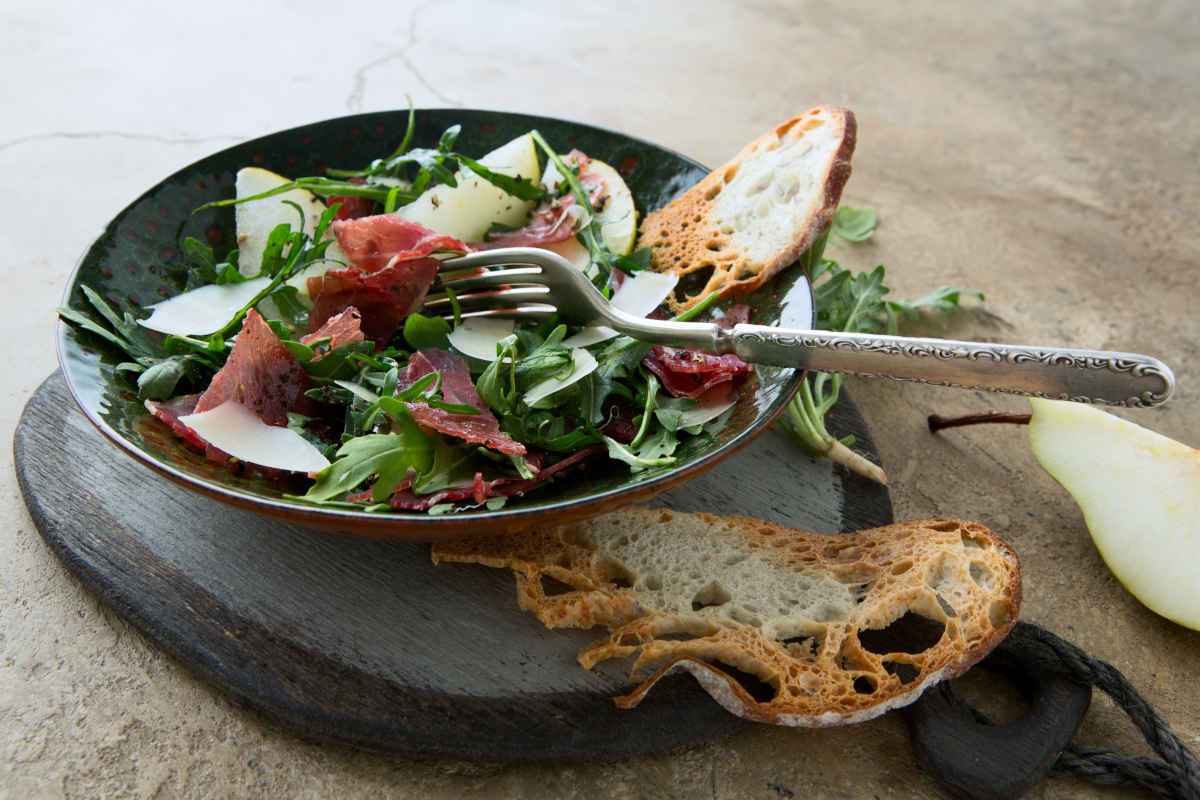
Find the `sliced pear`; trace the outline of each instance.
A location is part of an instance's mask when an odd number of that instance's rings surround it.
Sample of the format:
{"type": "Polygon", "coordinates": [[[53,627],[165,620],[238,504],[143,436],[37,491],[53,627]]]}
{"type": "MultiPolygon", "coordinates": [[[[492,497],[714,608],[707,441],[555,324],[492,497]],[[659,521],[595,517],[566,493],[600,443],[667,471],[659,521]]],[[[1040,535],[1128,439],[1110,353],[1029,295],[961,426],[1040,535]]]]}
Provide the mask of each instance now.
{"type": "Polygon", "coordinates": [[[598,175],[605,181],[608,191],[608,197],[598,215],[602,228],[604,241],[609,251],[622,256],[628,255],[633,251],[637,230],[637,213],[633,197],[631,192],[617,171],[607,163],[593,159],[588,167],[588,171],[598,175]]]}
{"type": "MultiPolygon", "coordinates": [[[[529,213],[535,205],[533,201],[523,201],[507,193],[464,168],[456,174],[457,187],[442,185],[428,190],[413,202],[395,212],[406,219],[465,242],[481,242],[493,223],[516,227],[523,226],[529,213]]],[[[541,172],[534,141],[528,133],[478,159],[483,165],[496,172],[512,177],[520,176],[536,183],[540,178],[541,172]]]]}
{"type": "Polygon", "coordinates": [[[560,242],[537,245],[541,249],[545,249],[557,253],[581,271],[586,271],[590,264],[591,258],[587,249],[576,237],[572,237],[560,242]]]}
{"type": "MultiPolygon", "coordinates": [[[[606,186],[608,197],[597,216],[601,224],[605,244],[609,251],[622,256],[628,255],[633,251],[637,230],[637,212],[632,193],[616,169],[602,161],[591,159],[587,169],[602,179],[606,186]]],[[[547,166],[542,182],[547,189],[553,191],[562,178],[554,164],[550,162],[547,166]]]]}
{"type": "MultiPolygon", "coordinates": [[[[300,222],[295,208],[286,202],[294,203],[302,209],[304,220],[304,233],[312,234],[326,206],[317,196],[303,189],[294,189],[287,192],[236,206],[235,215],[239,253],[239,269],[245,276],[259,273],[267,240],[271,231],[282,222],[294,227],[300,222]]],[[[287,178],[260,167],[247,167],[238,171],[236,178],[236,197],[242,198],[261,193],[290,182],[287,178]]],[[[331,258],[345,259],[335,241],[329,248],[331,258]]]]}
{"type": "Polygon", "coordinates": [[[1076,499],[1100,554],[1119,581],[1141,602],[1160,615],[1189,628],[1200,630],[1200,451],[1095,408],[1075,403],[1034,399],[1029,439],[1038,462],[1076,499]]]}

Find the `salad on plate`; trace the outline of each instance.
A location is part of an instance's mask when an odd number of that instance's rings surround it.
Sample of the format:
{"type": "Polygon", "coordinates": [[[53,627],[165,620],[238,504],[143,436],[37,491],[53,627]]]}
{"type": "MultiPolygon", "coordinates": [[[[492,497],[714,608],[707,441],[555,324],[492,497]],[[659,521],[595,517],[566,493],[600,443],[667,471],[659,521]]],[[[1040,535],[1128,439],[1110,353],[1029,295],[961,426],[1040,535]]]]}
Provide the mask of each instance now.
{"type": "MultiPolygon", "coordinates": [[[[208,205],[235,206],[237,248],[221,255],[194,237],[180,243],[189,266],[182,293],[149,307],[145,318],[119,313],[87,285],[82,290],[94,314],[60,308],[64,320],[122,349],[129,358],[115,369],[135,383],[148,411],[190,447],[230,469],[305,479],[293,499],[370,511],[440,514],[476,508],[496,509],[582,470],[612,469],[638,472],[671,467],[687,440],[712,435],[724,425],[753,369],[737,358],[645,344],[606,328],[573,326],[552,315],[518,321],[463,313],[453,290],[451,258],[476,250],[518,246],[552,249],[584,272],[614,305],[633,315],[666,316],[660,307],[676,287],[676,276],[649,270],[649,252],[636,251],[638,208],[618,170],[577,150],[559,154],[535,129],[476,160],[458,151],[458,125],[445,131],[433,149],[413,147],[414,116],[410,111],[407,130],[395,151],[358,169],[331,169],[323,176],[290,179],[251,165],[237,172],[236,196],[208,205]]],[[[676,318],[691,319],[713,310],[714,293],[676,318]]],[[[747,321],[748,306],[726,307],[719,323],[747,321]]]]}

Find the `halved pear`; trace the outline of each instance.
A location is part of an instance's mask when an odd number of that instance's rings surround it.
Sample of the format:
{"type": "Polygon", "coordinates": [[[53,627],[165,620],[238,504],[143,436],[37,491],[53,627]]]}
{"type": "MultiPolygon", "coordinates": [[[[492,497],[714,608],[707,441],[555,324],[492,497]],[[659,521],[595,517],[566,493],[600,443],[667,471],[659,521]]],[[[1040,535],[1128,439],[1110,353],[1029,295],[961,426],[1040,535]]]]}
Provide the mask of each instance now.
{"type": "Polygon", "coordinates": [[[1030,431],[1031,446],[1038,461],[1076,500],[1100,554],[1119,581],[1149,609],[1188,628],[1200,630],[1200,451],[1090,406],[1068,402],[1034,399],[1030,431]]]}
{"type": "MultiPolygon", "coordinates": [[[[235,216],[239,254],[239,270],[246,275],[254,275],[260,271],[263,254],[270,232],[281,223],[286,223],[295,228],[300,220],[295,208],[286,202],[295,203],[303,212],[304,232],[311,235],[327,207],[317,196],[303,189],[294,189],[287,192],[260,200],[238,204],[235,208],[235,216]]],[[[260,167],[247,167],[238,171],[236,178],[236,195],[239,199],[259,194],[290,182],[287,178],[260,167]]],[[[335,240],[327,251],[330,257],[345,260],[335,240]]]]}
{"type": "MultiPolygon", "coordinates": [[[[456,174],[457,187],[442,185],[429,189],[413,202],[399,209],[396,213],[406,219],[465,242],[481,242],[493,223],[516,227],[523,226],[535,202],[523,201],[507,193],[463,167],[456,174]]],[[[480,158],[479,162],[493,171],[512,177],[520,176],[536,183],[541,175],[535,144],[530,134],[525,134],[480,158]]]]}

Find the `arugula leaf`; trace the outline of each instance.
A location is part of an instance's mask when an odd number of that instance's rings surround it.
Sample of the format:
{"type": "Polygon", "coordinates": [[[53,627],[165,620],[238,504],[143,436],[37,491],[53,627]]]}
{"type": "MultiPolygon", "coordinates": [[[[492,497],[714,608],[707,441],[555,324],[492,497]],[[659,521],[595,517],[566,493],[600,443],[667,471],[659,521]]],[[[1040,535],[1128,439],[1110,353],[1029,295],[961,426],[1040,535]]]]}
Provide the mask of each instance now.
{"type": "Polygon", "coordinates": [[[678,439],[674,432],[661,428],[655,434],[647,439],[636,451],[607,436],[603,437],[610,458],[629,464],[631,472],[639,472],[648,468],[674,465],[677,459],[672,455],[679,444],[678,439]]]}
{"type": "Polygon", "coordinates": [[[188,272],[182,289],[186,291],[212,284],[221,285],[241,283],[249,279],[238,271],[238,249],[231,250],[224,262],[218,263],[211,247],[192,237],[185,237],[179,246],[188,272]]]}
{"type": "Polygon", "coordinates": [[[323,260],[331,241],[326,235],[337,209],[336,204],[323,212],[311,237],[302,231],[290,232],[290,227],[282,223],[271,231],[264,254],[262,274],[269,274],[272,280],[236,312],[228,322],[212,335],[209,339],[222,338],[239,326],[248,310],[276,291],[291,276],[302,271],[311,264],[323,260]]]}
{"type": "Polygon", "coordinates": [[[645,376],[646,382],[645,393],[646,397],[638,431],[630,444],[630,448],[637,448],[641,443],[649,430],[649,423],[655,412],[659,383],[657,376],[648,372],[645,376]]]}
{"type": "Polygon", "coordinates": [[[164,359],[145,369],[139,376],[137,382],[139,397],[159,401],[168,399],[175,394],[175,389],[187,373],[190,356],[185,355],[176,355],[164,359]]]}
{"type": "Polygon", "coordinates": [[[548,379],[565,377],[570,374],[574,366],[570,350],[562,346],[567,330],[566,325],[559,325],[552,330],[548,336],[527,355],[516,361],[514,370],[517,384],[522,391],[526,391],[534,385],[548,379]]]}
{"type": "Polygon", "coordinates": [[[541,187],[527,179],[518,176],[514,177],[495,172],[479,162],[460,154],[455,154],[455,159],[465,167],[493,185],[511,195],[525,201],[534,201],[542,199],[546,193],[541,187]]]}
{"type": "Polygon", "coordinates": [[[927,294],[910,301],[888,301],[889,309],[904,320],[917,320],[924,311],[935,314],[947,314],[959,309],[963,297],[972,297],[981,302],[985,300],[984,294],[980,291],[951,286],[942,286],[927,294]]]}
{"type": "Polygon", "coordinates": [[[662,427],[668,430],[675,431],[680,428],[683,413],[693,408],[697,405],[696,401],[686,398],[665,398],[659,401],[654,411],[654,415],[662,427]]]}
{"type": "Polygon", "coordinates": [[[428,494],[463,484],[472,479],[475,471],[471,465],[474,454],[473,449],[452,445],[438,436],[434,442],[431,460],[426,468],[419,471],[412,484],[412,491],[418,495],[428,494]]]}
{"type": "MultiPolygon", "coordinates": [[[[196,208],[193,213],[214,208],[227,207],[264,199],[288,192],[294,189],[303,189],[322,197],[340,196],[363,197],[382,203],[386,202],[393,187],[369,183],[357,183],[332,179],[324,177],[303,177],[251,196],[211,201],[196,208]]],[[[415,199],[418,193],[409,192],[401,192],[402,205],[415,199]]]]}
{"type": "Polygon", "coordinates": [[[441,317],[428,317],[418,313],[413,313],[406,318],[403,330],[404,340],[415,350],[430,348],[449,349],[449,341],[448,336],[451,331],[449,323],[441,317]]]}
{"type": "Polygon", "coordinates": [[[391,434],[368,434],[349,439],[336,452],[337,459],[316,476],[316,481],[303,497],[308,500],[321,501],[328,500],[353,490],[373,475],[378,476],[373,494],[376,501],[385,499],[411,469],[419,473],[427,469],[432,462],[432,448],[428,438],[414,423],[410,426],[398,426],[391,434]]]}
{"type": "Polygon", "coordinates": [[[170,337],[161,345],[155,343],[146,330],[128,313],[120,314],[89,286],[80,287],[89,305],[109,327],[85,313],[66,307],[58,309],[58,314],[65,322],[98,337],[117,348],[133,360],[117,364],[116,371],[137,375],[138,396],[143,399],[166,400],[172,395],[180,382],[186,378],[197,383],[220,367],[221,361],[202,343],[200,351],[172,352],[174,337],[170,337]]]}
{"type": "Polygon", "coordinates": [[[861,242],[867,240],[873,233],[877,224],[877,214],[873,209],[861,208],[841,207],[835,213],[832,225],[832,233],[850,242],[861,242]]]}
{"type": "MultiPolygon", "coordinates": [[[[957,308],[964,297],[973,296],[983,300],[982,292],[945,286],[913,301],[890,300],[884,267],[880,264],[868,272],[854,273],[823,257],[828,233],[819,238],[800,261],[806,265],[813,288],[816,328],[861,333],[897,333],[900,320],[912,320],[924,312],[947,313],[957,308]]],[[[838,440],[829,433],[824,420],[838,400],[844,378],[839,374],[814,373],[805,378],[782,419],[784,427],[793,434],[804,449],[814,456],[831,458],[864,476],[884,483],[886,478],[881,469],[850,449],[854,437],[838,440]]],[[[836,212],[831,232],[854,243],[869,238],[875,227],[876,216],[873,210],[844,208],[836,212]]]]}
{"type": "Polygon", "coordinates": [[[431,407],[443,410],[453,414],[476,415],[481,413],[480,409],[470,405],[464,404],[449,403],[435,398],[429,398],[424,402],[431,407]]]}

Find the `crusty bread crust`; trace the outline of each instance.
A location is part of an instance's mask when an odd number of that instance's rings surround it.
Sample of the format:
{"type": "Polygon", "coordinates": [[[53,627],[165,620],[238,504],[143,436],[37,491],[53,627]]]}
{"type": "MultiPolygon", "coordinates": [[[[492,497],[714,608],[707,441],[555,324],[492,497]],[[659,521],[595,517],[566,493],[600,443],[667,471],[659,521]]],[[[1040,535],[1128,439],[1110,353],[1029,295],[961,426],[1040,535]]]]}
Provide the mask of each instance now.
{"type": "MultiPolygon", "coordinates": [[[[849,176],[856,139],[856,119],[850,110],[820,105],[782,123],[745,146],[731,161],[721,166],[668,205],[649,214],[641,226],[638,247],[651,247],[653,269],[673,272],[681,278],[679,286],[668,302],[676,313],[686,309],[716,290],[724,294],[753,292],[798,259],[830,224],[849,176]],[[817,128],[829,146],[823,152],[825,156],[814,166],[811,189],[775,202],[792,205],[801,210],[791,219],[782,244],[765,257],[753,255],[733,241],[733,230],[714,213],[715,204],[726,186],[731,185],[744,165],[788,143],[815,136],[817,128]]],[[[745,225],[776,225],[775,221],[751,215],[745,225]]]]}
{"type": "Polygon", "coordinates": [[[608,626],[611,635],[580,652],[579,661],[586,669],[611,658],[632,658],[631,674],[643,680],[632,692],[615,700],[620,708],[634,708],[664,675],[680,668],[693,674],[710,695],[731,712],[748,719],[775,724],[814,727],[860,722],[915,701],[927,687],[960,674],[980,660],[1006,636],[1017,620],[1021,599],[1020,569],[1016,553],[982,524],[936,518],[841,535],[813,534],[743,518],[632,508],[583,524],[504,537],[486,537],[434,545],[434,562],[478,563],[514,570],[520,605],[550,627],[608,626]],[[909,614],[942,631],[940,637],[916,649],[872,637],[909,614]],[[663,557],[704,544],[703,558],[678,568],[663,566],[663,557]],[[755,676],[774,696],[754,696],[728,669],[755,676]],[[748,606],[744,587],[770,587],[768,609],[759,596],[748,606]],[[672,598],[683,585],[688,599],[700,583],[705,586],[684,610],[672,598]],[[546,591],[556,581],[564,591],[546,591]],[[635,552],[657,554],[640,560],[635,552]]]}

